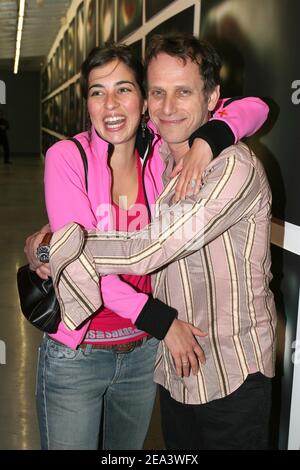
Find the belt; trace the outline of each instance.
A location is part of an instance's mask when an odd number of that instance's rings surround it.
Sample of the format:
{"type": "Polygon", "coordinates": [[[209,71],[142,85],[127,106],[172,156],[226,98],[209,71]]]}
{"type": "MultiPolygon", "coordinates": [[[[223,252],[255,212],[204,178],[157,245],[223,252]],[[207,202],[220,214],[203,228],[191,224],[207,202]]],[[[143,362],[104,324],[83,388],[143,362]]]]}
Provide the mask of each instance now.
{"type": "Polygon", "coordinates": [[[125,343],[111,344],[113,345],[97,344],[83,343],[79,345],[80,350],[81,349],[86,349],[88,345],[89,346],[91,346],[93,350],[94,349],[110,350],[119,353],[127,353],[132,351],[136,348],[141,346],[147,341],[153,337],[151,336],[147,336],[138,340],[130,342],[125,343]]]}

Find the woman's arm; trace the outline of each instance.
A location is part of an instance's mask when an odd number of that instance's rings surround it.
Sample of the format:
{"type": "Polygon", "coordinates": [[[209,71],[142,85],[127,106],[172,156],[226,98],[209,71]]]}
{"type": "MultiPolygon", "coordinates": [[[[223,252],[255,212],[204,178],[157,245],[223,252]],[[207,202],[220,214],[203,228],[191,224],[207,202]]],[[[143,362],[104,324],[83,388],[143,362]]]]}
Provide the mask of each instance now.
{"type": "MultiPolygon", "coordinates": [[[[90,204],[85,188],[82,162],[78,151],[72,142],[60,142],[49,149],[46,156],[45,169],[45,184],[46,204],[49,221],[52,231],[58,230],[66,224],[72,221],[86,228],[97,228],[97,221],[90,204]]],[[[120,316],[129,319],[141,329],[145,326],[147,332],[158,337],[156,326],[151,324],[144,325],[143,320],[139,321],[140,313],[142,320],[144,307],[148,310],[160,308],[164,314],[164,328],[159,329],[159,339],[163,338],[177,314],[176,310],[162,303],[158,306],[152,297],[146,294],[137,292],[134,288],[122,280],[115,274],[102,279],[101,284],[101,293],[104,306],[110,309],[120,316]]]]}
{"type": "Polygon", "coordinates": [[[201,179],[203,172],[212,159],[217,157],[224,149],[232,145],[240,140],[253,134],[264,124],[268,116],[269,108],[266,103],[259,98],[255,97],[234,97],[219,100],[211,119],[192,134],[189,140],[191,149],[184,159],[175,167],[171,175],[173,177],[180,173],[176,188],[174,202],[184,198],[188,194],[195,194],[199,192],[201,185],[201,179]],[[194,181],[192,188],[190,181],[194,181]]]}

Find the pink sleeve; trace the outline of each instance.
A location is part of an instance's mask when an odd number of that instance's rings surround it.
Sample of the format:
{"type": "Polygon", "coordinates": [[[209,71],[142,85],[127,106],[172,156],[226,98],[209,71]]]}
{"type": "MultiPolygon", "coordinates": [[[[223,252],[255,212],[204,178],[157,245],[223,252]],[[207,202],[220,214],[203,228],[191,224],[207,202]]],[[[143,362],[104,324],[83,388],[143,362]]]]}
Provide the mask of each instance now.
{"type": "Polygon", "coordinates": [[[143,293],[137,293],[133,287],[120,279],[118,275],[109,275],[101,277],[101,289],[104,305],[120,316],[129,319],[134,323],[148,300],[148,295],[143,293]]]}
{"type": "MultiPolygon", "coordinates": [[[[84,179],[84,172],[81,158],[78,150],[72,142],[63,141],[56,144],[49,149],[46,155],[45,168],[45,193],[46,205],[50,226],[52,231],[57,231],[68,223],[75,222],[89,229],[97,228],[97,222],[86,193],[84,179]]],[[[102,298],[104,305],[122,317],[130,319],[134,322],[148,300],[148,295],[141,293],[137,293],[134,288],[122,280],[116,275],[107,275],[101,282],[101,288],[102,298]]]]}
{"type": "Polygon", "coordinates": [[[220,100],[218,102],[211,120],[217,120],[225,122],[229,126],[233,133],[235,138],[235,143],[239,141],[241,138],[249,136],[255,133],[265,122],[268,116],[269,108],[265,102],[258,98],[254,97],[245,97],[243,98],[228,98],[220,100]]]}

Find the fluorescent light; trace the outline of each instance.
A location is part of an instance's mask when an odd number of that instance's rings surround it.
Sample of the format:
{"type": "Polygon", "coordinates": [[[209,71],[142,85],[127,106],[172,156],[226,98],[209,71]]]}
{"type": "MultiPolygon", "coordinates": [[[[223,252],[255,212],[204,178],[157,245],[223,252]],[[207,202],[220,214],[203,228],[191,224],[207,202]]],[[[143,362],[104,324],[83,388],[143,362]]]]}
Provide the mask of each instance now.
{"type": "Polygon", "coordinates": [[[17,29],[20,30],[24,29],[23,28],[23,21],[24,17],[23,16],[19,16],[18,21],[18,25],[17,29]]]}
{"type": "Polygon", "coordinates": [[[25,0],[20,0],[19,5],[19,12],[18,23],[16,41],[16,50],[15,55],[14,70],[14,74],[18,74],[18,69],[19,63],[21,44],[22,36],[23,24],[25,9],[25,0]]]}
{"type": "Polygon", "coordinates": [[[19,48],[16,52],[15,58],[14,69],[14,74],[17,74],[18,72],[19,59],[20,55],[20,51],[19,48]]]}
{"type": "Polygon", "coordinates": [[[17,41],[16,39],[17,43],[20,42],[21,42],[22,32],[22,30],[18,30],[17,33],[17,41]]]}
{"type": "Polygon", "coordinates": [[[19,12],[19,16],[23,17],[24,16],[25,4],[25,0],[20,0],[19,12]]]}

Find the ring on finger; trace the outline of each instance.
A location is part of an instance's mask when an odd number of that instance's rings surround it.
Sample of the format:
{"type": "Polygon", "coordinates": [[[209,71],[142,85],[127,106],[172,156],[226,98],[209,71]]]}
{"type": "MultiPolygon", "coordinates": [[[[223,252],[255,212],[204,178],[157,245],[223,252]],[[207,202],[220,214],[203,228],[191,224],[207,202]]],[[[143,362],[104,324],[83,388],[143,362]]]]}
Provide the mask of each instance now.
{"type": "Polygon", "coordinates": [[[196,187],[197,181],[196,179],[191,179],[190,182],[191,189],[194,189],[196,187]]]}

